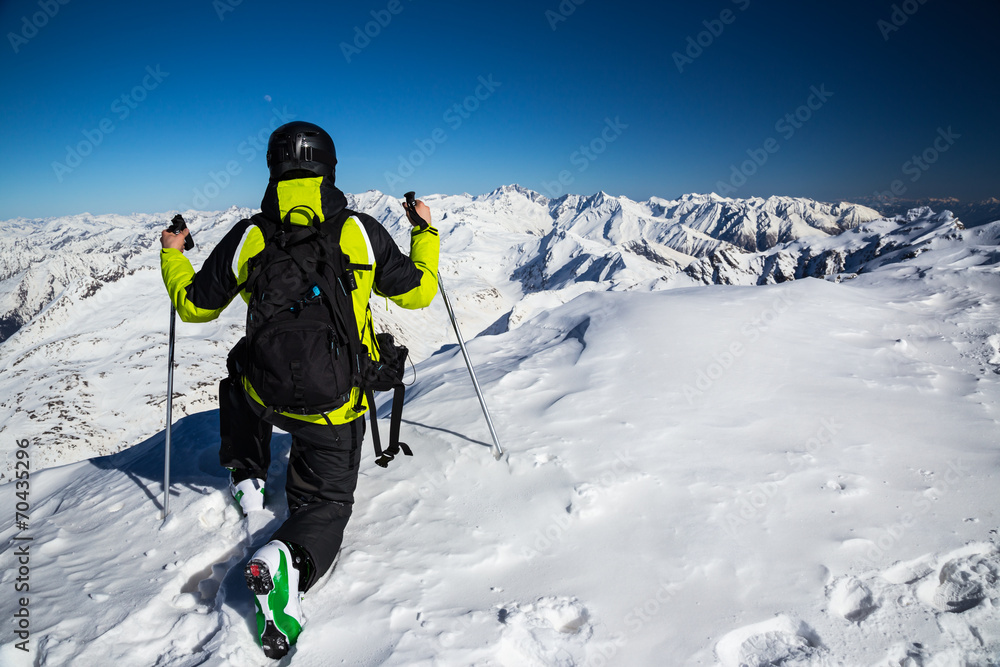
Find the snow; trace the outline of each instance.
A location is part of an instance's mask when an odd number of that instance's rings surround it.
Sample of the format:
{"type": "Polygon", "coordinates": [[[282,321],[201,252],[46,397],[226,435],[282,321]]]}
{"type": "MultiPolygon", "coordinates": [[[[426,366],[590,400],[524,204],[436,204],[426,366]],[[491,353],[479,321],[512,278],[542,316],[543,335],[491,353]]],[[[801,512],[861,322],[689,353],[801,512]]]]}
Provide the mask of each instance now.
{"type": "MultiPolygon", "coordinates": [[[[658,289],[625,289],[610,277],[529,292],[510,279],[511,270],[533,260],[532,246],[511,221],[478,227],[442,221],[445,277],[506,455],[499,463],[490,456],[490,436],[442,307],[382,315],[391,326],[432,341],[418,356],[401,434],[415,452],[379,469],[368,447],[351,522],[336,566],[303,600],[306,627],[289,662],[296,665],[828,665],[995,665],[1000,655],[1000,550],[996,502],[1000,278],[995,249],[1000,224],[956,232],[952,220],[924,210],[907,221],[873,221],[878,229],[791,242],[774,252],[852,252],[865,234],[889,237],[900,246],[872,258],[856,279],[794,279],[780,284],[700,286],[669,273],[658,289]]],[[[253,640],[252,601],[242,582],[242,564],[288,513],[281,490],[290,437],[276,436],[267,509],[245,521],[232,504],[217,460],[218,416],[212,397],[225,353],[243,321],[239,306],[214,325],[180,325],[171,516],[161,523],[162,421],[166,321],[154,251],[99,297],[102,308],[71,299],[0,346],[1,380],[40,415],[54,399],[94,431],[113,432],[120,452],[38,470],[45,451],[55,458],[60,431],[39,439],[10,414],[5,438],[31,438],[30,528],[15,527],[16,483],[0,484],[0,545],[5,563],[0,616],[11,620],[0,638],[2,665],[270,665],[253,640]],[[16,649],[16,536],[30,541],[30,654],[16,649]],[[74,374],[81,385],[60,391],[60,382],[74,374]],[[130,313],[114,309],[128,294],[130,313]],[[50,389],[28,390],[37,377],[50,389]]],[[[200,237],[207,249],[238,210],[200,237]]],[[[495,197],[532,197],[519,190],[502,189],[495,197]]]]}

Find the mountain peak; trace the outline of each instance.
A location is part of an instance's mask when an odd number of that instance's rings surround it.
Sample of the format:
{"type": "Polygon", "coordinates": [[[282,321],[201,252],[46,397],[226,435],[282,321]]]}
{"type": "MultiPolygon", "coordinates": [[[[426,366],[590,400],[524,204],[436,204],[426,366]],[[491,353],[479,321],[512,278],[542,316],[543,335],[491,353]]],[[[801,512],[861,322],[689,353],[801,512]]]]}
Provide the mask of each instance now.
{"type": "Polygon", "coordinates": [[[547,205],[549,201],[547,197],[535,191],[517,184],[507,184],[499,187],[482,197],[486,199],[497,199],[506,196],[518,196],[523,197],[535,203],[547,205]]]}

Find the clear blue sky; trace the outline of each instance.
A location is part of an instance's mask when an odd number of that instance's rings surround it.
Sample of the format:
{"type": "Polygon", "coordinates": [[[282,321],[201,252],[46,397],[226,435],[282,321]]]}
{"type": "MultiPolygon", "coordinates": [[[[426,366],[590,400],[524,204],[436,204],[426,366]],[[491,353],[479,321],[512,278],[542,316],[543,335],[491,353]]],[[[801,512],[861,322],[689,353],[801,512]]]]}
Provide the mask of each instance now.
{"type": "Polygon", "coordinates": [[[372,0],[354,3],[243,0],[151,1],[11,0],[0,3],[2,108],[0,132],[0,218],[203,209],[258,205],[268,177],[260,144],[280,119],[309,120],[329,130],[338,148],[338,185],[347,192],[485,193],[503,184],[518,183],[549,195],[604,191],[637,199],[724,190],[730,196],[782,194],[833,201],[897,189],[906,198],[931,196],[976,199],[1000,195],[1000,141],[995,100],[1000,60],[994,40],[1000,12],[997,1],[774,2],[735,0],[660,3],[595,0],[432,2],[428,0],[372,0]]]}

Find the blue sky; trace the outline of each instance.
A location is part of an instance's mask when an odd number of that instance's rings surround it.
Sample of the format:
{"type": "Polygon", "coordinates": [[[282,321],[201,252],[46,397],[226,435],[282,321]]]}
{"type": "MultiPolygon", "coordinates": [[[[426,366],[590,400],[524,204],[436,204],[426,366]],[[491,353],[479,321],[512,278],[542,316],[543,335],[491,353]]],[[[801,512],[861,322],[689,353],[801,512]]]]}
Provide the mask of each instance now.
{"type": "Polygon", "coordinates": [[[641,199],[714,191],[734,197],[788,195],[836,201],[880,193],[908,198],[953,196],[965,200],[1000,196],[1000,141],[993,95],[1000,70],[994,35],[1000,12],[997,2],[906,1],[819,3],[724,0],[678,3],[589,0],[554,0],[463,3],[422,0],[375,0],[347,3],[222,0],[84,3],[80,0],[11,0],[0,3],[2,108],[0,154],[0,218],[163,211],[258,206],[268,177],[262,147],[270,130],[283,120],[308,120],[327,128],[338,146],[338,185],[347,192],[483,193],[512,182],[549,195],[607,193],[641,199]]]}

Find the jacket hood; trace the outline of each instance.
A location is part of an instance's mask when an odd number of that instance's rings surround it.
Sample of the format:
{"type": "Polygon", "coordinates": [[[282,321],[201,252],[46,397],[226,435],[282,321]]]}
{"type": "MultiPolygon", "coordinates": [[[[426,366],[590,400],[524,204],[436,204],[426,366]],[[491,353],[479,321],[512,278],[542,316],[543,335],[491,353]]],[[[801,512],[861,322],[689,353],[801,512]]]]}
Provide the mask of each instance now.
{"type": "Polygon", "coordinates": [[[268,218],[277,221],[288,221],[293,224],[306,225],[313,223],[313,214],[319,217],[319,222],[335,219],[347,206],[346,195],[334,185],[333,178],[326,176],[314,176],[312,177],[270,181],[261,202],[261,211],[268,218]]]}

